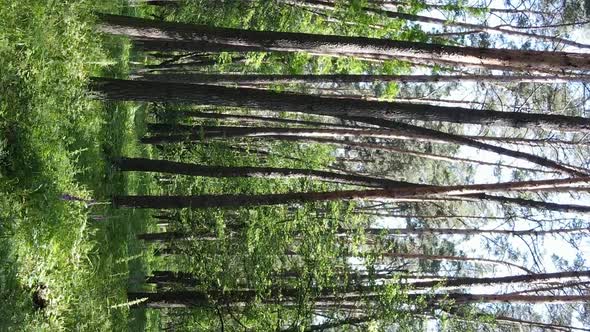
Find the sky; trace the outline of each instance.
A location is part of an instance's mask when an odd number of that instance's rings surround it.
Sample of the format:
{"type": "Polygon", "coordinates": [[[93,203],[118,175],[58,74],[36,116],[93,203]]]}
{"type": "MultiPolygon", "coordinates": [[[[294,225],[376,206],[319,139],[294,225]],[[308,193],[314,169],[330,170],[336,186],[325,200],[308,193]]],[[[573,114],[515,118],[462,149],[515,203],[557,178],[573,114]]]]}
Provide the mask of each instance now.
{"type": "MultiPolygon", "coordinates": [[[[552,255],[556,254],[571,262],[577,253],[581,252],[587,262],[590,257],[590,239],[586,236],[578,245],[581,250],[579,251],[562,238],[550,235],[543,238],[542,244],[538,246],[541,251],[542,264],[546,272],[556,272],[560,270],[553,262],[552,255]]],[[[480,165],[474,175],[474,183],[492,183],[511,180],[511,169],[504,169],[499,178],[494,172],[494,167],[480,165]]],[[[484,246],[483,237],[474,237],[470,239],[457,241],[457,248],[463,250],[467,256],[481,257],[489,254],[481,250],[484,246]]],[[[492,162],[498,161],[498,154],[461,146],[458,155],[460,157],[492,162]]],[[[473,100],[473,93],[476,83],[465,83],[447,98],[456,100],[473,100]]],[[[569,39],[582,43],[590,43],[590,30],[587,25],[570,30],[569,39]]],[[[405,227],[404,219],[395,218],[383,218],[379,223],[385,227],[405,227]]],[[[563,193],[550,196],[552,202],[565,204],[574,203],[569,194],[563,193]]],[[[496,266],[494,276],[518,274],[518,271],[510,270],[505,266],[496,266]]],[[[529,163],[511,158],[502,158],[503,162],[518,166],[535,167],[529,163]]],[[[529,252],[528,248],[522,240],[510,240],[511,245],[523,252],[529,252]]],[[[472,288],[473,293],[486,293],[498,291],[486,286],[472,288]]],[[[504,0],[493,0],[488,2],[490,7],[505,8],[504,0]]],[[[524,41],[521,37],[503,36],[509,41],[520,46],[524,41]]],[[[491,14],[488,21],[489,26],[499,25],[504,23],[491,14]]],[[[575,204],[590,205],[590,197],[587,193],[580,200],[576,200],[575,204]]],[[[421,15],[445,18],[439,11],[421,12],[421,15]]],[[[571,214],[554,214],[555,217],[579,217],[588,222],[587,216],[571,214]]],[[[567,46],[563,51],[588,53],[588,50],[581,50],[567,46]]],[[[518,229],[524,229],[531,228],[532,224],[521,220],[518,229]]],[[[541,313],[547,313],[547,306],[539,305],[534,308],[541,313]]],[[[425,31],[434,28],[441,28],[435,25],[421,24],[425,31]]],[[[434,322],[429,325],[428,330],[434,331],[438,329],[434,322]]],[[[583,326],[579,320],[574,319],[574,326],[583,326]]],[[[448,1],[430,1],[430,3],[438,3],[443,4],[448,1]]]]}

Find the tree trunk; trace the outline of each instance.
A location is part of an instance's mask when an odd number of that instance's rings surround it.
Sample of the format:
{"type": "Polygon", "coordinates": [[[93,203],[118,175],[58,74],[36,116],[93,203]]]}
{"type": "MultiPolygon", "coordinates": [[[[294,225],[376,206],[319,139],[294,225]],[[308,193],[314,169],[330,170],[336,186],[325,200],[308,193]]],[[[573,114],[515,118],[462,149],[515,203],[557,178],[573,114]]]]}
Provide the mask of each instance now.
{"type": "Polygon", "coordinates": [[[146,278],[146,283],[176,283],[191,286],[195,286],[201,284],[202,282],[189,273],[182,272],[164,271],[152,271],[152,275],[147,277],[146,278]]]}
{"type": "Polygon", "coordinates": [[[280,332],[305,332],[324,331],[327,329],[332,329],[344,327],[349,325],[358,326],[359,324],[368,323],[377,319],[377,316],[362,316],[358,317],[352,317],[343,319],[335,320],[329,320],[326,322],[318,324],[314,324],[301,330],[301,327],[297,326],[290,327],[280,330],[280,332]]]}
{"type": "MultiPolygon", "coordinates": [[[[559,37],[549,36],[533,33],[506,29],[499,27],[493,27],[477,24],[461,22],[456,22],[438,18],[399,12],[376,8],[364,7],[363,10],[373,14],[381,15],[390,18],[430,24],[437,24],[443,26],[456,27],[470,29],[480,32],[495,33],[500,33],[503,35],[510,35],[525,38],[535,39],[553,43],[566,45],[584,49],[590,48],[590,45],[580,43],[559,37]]],[[[327,7],[325,8],[333,9],[334,5],[321,0],[304,0],[309,3],[316,3],[327,7]]]]}
{"type": "Polygon", "coordinates": [[[188,234],[180,232],[161,232],[159,233],[148,233],[138,234],[136,239],[142,240],[148,242],[164,242],[176,240],[182,240],[189,239],[191,236],[188,234]]]}
{"type": "Polygon", "coordinates": [[[316,54],[343,56],[355,56],[361,58],[373,58],[377,56],[390,59],[398,59],[402,57],[410,57],[427,63],[450,64],[479,67],[500,66],[513,69],[526,70],[536,69],[551,71],[590,70],[590,60],[583,54],[540,51],[523,51],[503,49],[490,49],[470,47],[463,47],[360,37],[351,37],[282,32],[254,31],[155,21],[130,17],[99,14],[99,28],[102,32],[136,38],[190,42],[200,42],[205,41],[220,44],[255,47],[261,47],[268,51],[309,52],[316,54]]]}
{"type": "MultiPolygon", "coordinates": [[[[472,228],[474,229],[448,228],[422,228],[418,229],[408,228],[364,228],[364,234],[381,235],[414,235],[435,234],[458,235],[500,234],[502,235],[519,236],[527,235],[536,236],[541,236],[549,234],[556,234],[577,233],[588,232],[589,228],[567,228],[544,230],[531,229],[525,230],[501,230],[495,229],[491,230],[472,228]]],[[[346,233],[347,229],[340,229],[341,232],[346,233]]]]}
{"type": "Polygon", "coordinates": [[[332,182],[341,182],[354,185],[374,187],[392,187],[415,186],[415,184],[386,179],[335,173],[326,171],[306,169],[275,168],[271,167],[235,167],[207,166],[189,163],[185,163],[162,160],[155,160],[143,158],[121,158],[115,161],[115,165],[122,171],[132,171],[155,172],[196,176],[215,177],[244,177],[267,178],[290,178],[307,177],[311,179],[332,182]]]}
{"type": "MultiPolygon", "coordinates": [[[[361,148],[399,153],[426,159],[449,162],[456,163],[462,162],[475,164],[509,168],[522,170],[530,172],[555,173],[561,173],[557,171],[550,171],[537,168],[524,167],[494,162],[489,162],[472,159],[449,156],[399,148],[394,146],[360,142],[339,140],[338,139],[322,137],[314,137],[306,135],[297,136],[279,135],[281,136],[276,135],[264,137],[268,139],[279,140],[296,141],[313,142],[329,144],[335,144],[344,146],[361,148]]],[[[412,135],[407,135],[405,139],[412,139],[412,135]]],[[[400,134],[395,139],[404,139],[400,134]]],[[[441,144],[445,142],[437,142],[441,144]]],[[[429,139],[429,141],[435,141],[430,139],[429,139]]]]}
{"type": "Polygon", "coordinates": [[[269,117],[250,115],[246,115],[222,113],[194,112],[192,111],[172,111],[180,114],[183,116],[191,118],[216,119],[226,119],[249,120],[255,122],[263,122],[261,123],[270,122],[297,125],[330,128],[360,129],[357,127],[349,126],[341,124],[326,122],[313,121],[293,119],[273,117],[269,117]]]}
{"type": "Polygon", "coordinates": [[[232,194],[218,195],[176,196],[115,196],[113,200],[114,205],[141,208],[169,209],[174,208],[195,208],[255,206],[304,203],[348,199],[387,199],[391,200],[409,198],[425,199],[432,198],[444,198],[444,196],[462,196],[466,197],[493,192],[525,191],[531,189],[547,188],[548,189],[579,184],[586,184],[590,182],[590,176],[581,178],[575,178],[551,180],[508,182],[493,184],[485,184],[450,186],[432,186],[418,185],[384,189],[335,191],[331,192],[320,192],[250,195],[230,195],[232,194]]]}
{"type": "Polygon", "coordinates": [[[265,90],[244,88],[232,88],[217,86],[145,81],[135,81],[95,78],[90,87],[103,98],[109,100],[191,103],[225,106],[241,107],[324,115],[340,117],[372,117],[393,120],[408,120],[439,121],[455,123],[524,128],[547,129],[570,131],[590,131],[590,119],[585,118],[551,114],[504,112],[433,105],[391,102],[329,97],[292,93],[284,93],[265,90]]]}
{"type": "Polygon", "coordinates": [[[493,285],[515,283],[531,282],[555,279],[590,277],[590,271],[572,271],[568,272],[546,273],[517,275],[502,277],[475,278],[467,277],[463,277],[443,280],[411,282],[407,285],[412,288],[430,288],[438,286],[445,287],[459,287],[479,285],[485,284],[489,285],[493,285]]]}
{"type": "Polygon", "coordinates": [[[461,123],[470,123],[468,118],[481,120],[481,124],[502,124],[523,127],[527,126],[548,128],[553,126],[572,129],[585,130],[584,122],[590,124],[590,119],[553,115],[528,114],[516,113],[512,119],[509,112],[482,111],[429,105],[424,105],[330,98],[297,94],[289,94],[253,89],[237,89],[215,86],[139,81],[130,81],[106,79],[93,79],[92,89],[104,99],[113,100],[195,103],[224,106],[249,107],[279,111],[288,111],[339,117],[346,120],[363,122],[395,130],[406,136],[411,135],[439,139],[458,144],[466,145],[517,158],[525,159],[534,163],[579,176],[587,175],[585,172],[536,156],[495,146],[460,136],[387,120],[379,117],[392,118],[434,120],[438,121],[455,120],[461,123]],[[466,119],[461,117],[464,112],[466,119]]]}
{"type": "MultiPolygon", "coordinates": [[[[318,180],[342,182],[363,186],[385,188],[424,187],[428,186],[418,184],[355,174],[345,174],[323,171],[304,169],[294,169],[263,167],[233,167],[205,166],[187,163],[183,163],[161,160],[154,160],[142,158],[120,158],[114,162],[121,171],[129,171],[160,172],[168,173],[198,176],[221,177],[302,177],[307,176],[318,180]]],[[[467,195],[467,197],[504,203],[510,203],[525,206],[564,212],[590,212],[590,207],[543,202],[517,198],[480,194],[478,195],[467,195]]]]}
{"type": "MultiPolygon", "coordinates": [[[[427,9],[432,9],[449,10],[454,12],[464,10],[480,11],[484,12],[501,13],[515,14],[538,15],[553,15],[550,13],[541,11],[516,9],[517,8],[498,8],[466,6],[451,4],[437,5],[439,4],[428,4],[421,1],[421,7],[427,9]]],[[[408,6],[413,4],[409,2],[390,0],[370,0],[367,2],[371,3],[383,5],[408,6]]]]}
{"type": "Polygon", "coordinates": [[[331,83],[348,84],[382,82],[419,83],[460,82],[493,82],[520,83],[524,82],[533,83],[550,83],[587,82],[590,78],[582,76],[554,75],[479,75],[473,74],[451,75],[361,75],[339,74],[314,75],[310,74],[294,75],[232,74],[205,74],[197,73],[191,74],[187,73],[165,74],[146,74],[137,76],[137,79],[162,82],[167,82],[201,84],[310,84],[331,83]]]}
{"type": "Polygon", "coordinates": [[[219,44],[205,41],[197,42],[190,42],[173,40],[155,39],[134,39],[133,44],[135,48],[148,52],[167,52],[184,51],[193,52],[197,51],[200,52],[246,52],[263,51],[264,49],[260,47],[254,47],[219,44]]]}
{"type": "Polygon", "coordinates": [[[201,292],[160,292],[156,293],[142,292],[127,292],[129,302],[144,300],[136,305],[152,308],[177,308],[200,307],[208,306],[210,302],[206,294],[201,292]]]}
{"type": "Polygon", "coordinates": [[[394,253],[390,252],[388,253],[383,253],[382,256],[387,257],[394,258],[415,259],[451,261],[461,261],[480,262],[496,264],[505,265],[510,267],[514,267],[523,271],[529,274],[534,274],[533,271],[523,266],[509,262],[501,260],[484,258],[466,257],[462,256],[444,255],[434,255],[419,253],[394,253]]]}

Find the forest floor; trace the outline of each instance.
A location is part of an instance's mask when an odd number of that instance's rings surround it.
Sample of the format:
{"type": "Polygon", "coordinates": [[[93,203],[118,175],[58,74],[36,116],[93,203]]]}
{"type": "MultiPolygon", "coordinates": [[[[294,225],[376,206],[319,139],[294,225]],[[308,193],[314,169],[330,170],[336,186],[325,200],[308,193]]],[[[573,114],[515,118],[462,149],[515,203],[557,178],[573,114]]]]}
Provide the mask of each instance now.
{"type": "Polygon", "coordinates": [[[0,0],[0,133],[0,277],[0,330],[38,331],[81,330],[142,330],[146,322],[145,313],[135,310],[131,311],[125,302],[127,286],[145,275],[150,258],[145,256],[134,234],[144,231],[147,216],[144,212],[120,211],[99,203],[107,202],[114,193],[148,193],[152,185],[149,178],[138,175],[123,175],[112,168],[110,160],[120,155],[149,156],[151,151],[137,144],[137,128],[142,128],[144,109],[128,104],[106,104],[91,99],[87,91],[89,76],[123,77],[127,73],[131,47],[125,41],[98,36],[94,28],[92,11],[132,14],[134,9],[125,6],[123,0],[100,1],[0,0]]]}

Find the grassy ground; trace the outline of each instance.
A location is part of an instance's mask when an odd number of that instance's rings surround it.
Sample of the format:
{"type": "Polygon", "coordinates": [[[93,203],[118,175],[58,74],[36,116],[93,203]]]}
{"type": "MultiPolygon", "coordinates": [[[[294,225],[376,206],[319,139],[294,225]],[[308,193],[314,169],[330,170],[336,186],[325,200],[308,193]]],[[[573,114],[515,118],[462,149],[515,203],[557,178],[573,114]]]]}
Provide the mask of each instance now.
{"type": "MultiPolygon", "coordinates": [[[[135,175],[122,175],[111,168],[109,160],[120,155],[150,155],[150,150],[136,144],[136,128],[140,128],[144,114],[143,109],[127,104],[103,104],[91,99],[86,89],[90,75],[125,76],[131,48],[123,41],[99,36],[93,29],[92,10],[130,13],[123,0],[95,1],[67,0],[0,0],[0,152],[0,330],[92,330],[127,330],[129,310],[125,302],[125,290],[143,275],[148,258],[143,256],[140,244],[134,240],[134,233],[143,231],[148,216],[140,212],[112,210],[108,205],[93,205],[78,199],[105,202],[113,193],[130,192],[148,192],[151,187],[150,179],[135,175]]],[[[130,321],[132,330],[140,330],[144,320],[138,311],[130,321]]]]}

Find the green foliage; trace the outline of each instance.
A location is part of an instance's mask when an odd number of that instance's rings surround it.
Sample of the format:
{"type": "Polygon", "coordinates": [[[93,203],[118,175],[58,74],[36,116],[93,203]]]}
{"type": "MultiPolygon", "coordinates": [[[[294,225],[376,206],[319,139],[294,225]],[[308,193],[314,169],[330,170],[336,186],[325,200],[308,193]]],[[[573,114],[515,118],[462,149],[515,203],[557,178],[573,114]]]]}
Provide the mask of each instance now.
{"type": "Polygon", "coordinates": [[[95,34],[92,10],[110,10],[119,12],[123,1],[106,1],[98,5],[91,1],[2,1],[0,5],[0,96],[0,127],[1,137],[0,170],[2,199],[0,235],[3,239],[0,251],[0,330],[120,330],[126,328],[127,308],[110,309],[111,304],[125,302],[124,292],[132,263],[115,263],[114,257],[140,252],[128,239],[131,227],[141,226],[140,215],[133,216],[79,201],[106,198],[112,188],[136,188],[136,184],[127,183],[128,179],[114,177],[106,159],[130,150],[135,133],[131,128],[134,111],[124,106],[110,108],[90,99],[86,90],[89,75],[105,71],[122,73],[126,65],[119,66],[112,59],[118,55],[126,62],[129,55],[128,48],[115,46],[112,51],[103,48],[102,39],[95,34]],[[45,308],[35,309],[33,301],[36,296],[43,298],[45,308]],[[123,218],[130,220],[121,225],[123,218]]]}

